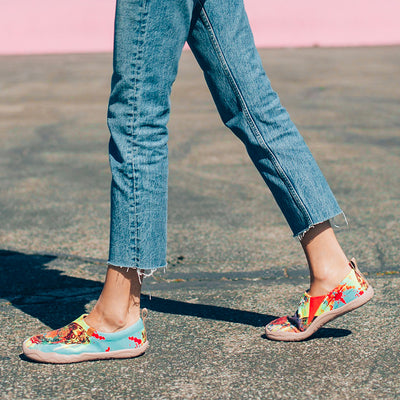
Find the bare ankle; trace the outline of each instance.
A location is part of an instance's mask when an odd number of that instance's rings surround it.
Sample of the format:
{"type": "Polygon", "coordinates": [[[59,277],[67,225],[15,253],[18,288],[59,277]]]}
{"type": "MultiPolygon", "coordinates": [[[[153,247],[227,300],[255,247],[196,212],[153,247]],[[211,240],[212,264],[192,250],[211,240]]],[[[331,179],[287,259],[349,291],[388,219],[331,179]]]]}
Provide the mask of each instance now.
{"type": "Polygon", "coordinates": [[[110,313],[99,310],[95,307],[89,315],[85,319],[86,323],[91,327],[99,331],[109,333],[118,331],[126,328],[132,325],[137,322],[140,317],[140,310],[138,306],[136,310],[132,310],[128,313],[110,313]]]}
{"type": "Polygon", "coordinates": [[[309,294],[312,296],[318,296],[326,294],[335,288],[348,274],[352,269],[347,261],[339,263],[332,266],[327,266],[324,268],[320,268],[311,275],[310,283],[310,287],[309,294]]]}
{"type": "Polygon", "coordinates": [[[348,258],[340,259],[331,262],[324,262],[326,263],[321,262],[318,266],[311,269],[311,280],[317,280],[315,281],[325,282],[336,281],[337,279],[341,279],[350,272],[351,268],[347,259],[348,258]]]}

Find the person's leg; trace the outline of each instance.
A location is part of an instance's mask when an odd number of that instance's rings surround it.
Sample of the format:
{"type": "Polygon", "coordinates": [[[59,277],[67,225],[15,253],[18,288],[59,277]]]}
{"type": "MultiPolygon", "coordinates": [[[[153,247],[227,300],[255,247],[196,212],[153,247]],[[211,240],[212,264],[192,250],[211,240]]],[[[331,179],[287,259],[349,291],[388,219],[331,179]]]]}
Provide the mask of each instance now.
{"type": "Polygon", "coordinates": [[[325,294],[337,286],[352,269],[337,240],[329,223],[330,219],[342,213],[324,177],[304,141],[272,88],[263,68],[261,60],[255,47],[242,0],[201,0],[197,6],[195,14],[196,21],[193,25],[188,42],[205,75],[206,80],[223,121],[243,142],[252,160],[273,194],[295,236],[300,238],[310,269],[312,295],[325,294]]]}
{"type": "Polygon", "coordinates": [[[189,30],[193,5],[193,1],[129,0],[119,0],[117,4],[114,52],[114,69],[108,114],[108,123],[111,135],[109,148],[112,177],[111,194],[111,218],[109,260],[109,269],[103,291],[98,302],[86,320],[91,325],[113,331],[130,324],[139,318],[141,279],[135,272],[140,269],[147,273],[166,265],[167,185],[168,168],[167,125],[169,114],[169,96],[177,71],[179,58],[189,30]]]}
{"type": "MultiPolygon", "coordinates": [[[[314,227],[342,213],[326,181],[299,132],[282,106],[265,73],[253,40],[242,0],[206,0],[196,8],[197,22],[192,29],[188,41],[203,71],[219,112],[224,123],[243,141],[252,160],[273,194],[295,236],[304,236],[303,243],[308,252],[313,252],[313,247],[307,245],[309,236],[321,230],[314,227]]],[[[342,254],[339,250],[339,263],[343,263],[342,254]]],[[[330,241],[334,238],[330,236],[325,239],[330,241]]]]}
{"type": "Polygon", "coordinates": [[[274,196],[295,236],[303,235],[313,226],[326,221],[342,212],[325,179],[301,136],[272,88],[263,68],[261,60],[255,47],[242,0],[208,0],[196,9],[197,21],[192,30],[188,41],[201,67],[223,122],[242,140],[252,160],[274,196]]]}
{"type": "Polygon", "coordinates": [[[99,299],[89,316],[83,315],[66,327],[27,339],[23,346],[25,355],[38,361],[59,363],[81,361],[88,359],[130,357],[138,356],[144,352],[148,345],[146,333],[140,314],[140,298],[141,278],[166,264],[167,181],[168,171],[167,124],[169,117],[169,99],[171,88],[176,76],[180,55],[189,31],[193,9],[193,0],[118,0],[116,10],[114,54],[114,68],[108,112],[108,124],[111,135],[109,150],[112,176],[111,195],[111,217],[109,265],[104,286],[99,299]]]}

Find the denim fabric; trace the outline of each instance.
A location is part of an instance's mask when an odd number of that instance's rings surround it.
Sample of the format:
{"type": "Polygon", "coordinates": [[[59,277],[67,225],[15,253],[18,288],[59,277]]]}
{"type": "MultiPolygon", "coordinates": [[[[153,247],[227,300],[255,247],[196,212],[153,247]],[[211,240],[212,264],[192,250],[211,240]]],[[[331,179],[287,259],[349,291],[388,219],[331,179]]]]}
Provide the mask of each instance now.
{"type": "Polygon", "coordinates": [[[108,124],[111,134],[109,149],[112,175],[111,196],[111,228],[109,264],[151,270],[166,265],[167,195],[168,166],[167,127],[170,107],[169,96],[176,75],[183,44],[187,41],[204,73],[205,78],[223,122],[242,140],[253,162],[271,191],[295,236],[302,234],[314,225],[334,217],[342,212],[312,155],[269,82],[256,49],[242,0],[117,0],[115,25],[114,68],[108,114],[108,124]]]}

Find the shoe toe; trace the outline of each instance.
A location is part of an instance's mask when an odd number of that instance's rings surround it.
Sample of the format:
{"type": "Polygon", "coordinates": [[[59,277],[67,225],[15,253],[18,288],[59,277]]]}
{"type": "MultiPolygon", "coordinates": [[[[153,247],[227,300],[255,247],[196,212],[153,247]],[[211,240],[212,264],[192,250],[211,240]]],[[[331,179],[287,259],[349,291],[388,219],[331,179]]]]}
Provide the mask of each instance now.
{"type": "Polygon", "coordinates": [[[45,335],[35,335],[37,336],[33,336],[25,340],[23,343],[24,348],[34,348],[38,346],[39,344],[43,342],[44,336],[45,335]]]}
{"type": "Polygon", "coordinates": [[[298,328],[291,323],[288,316],[284,316],[276,319],[269,323],[266,327],[266,331],[269,332],[291,332],[296,333],[300,332],[298,328]]]}

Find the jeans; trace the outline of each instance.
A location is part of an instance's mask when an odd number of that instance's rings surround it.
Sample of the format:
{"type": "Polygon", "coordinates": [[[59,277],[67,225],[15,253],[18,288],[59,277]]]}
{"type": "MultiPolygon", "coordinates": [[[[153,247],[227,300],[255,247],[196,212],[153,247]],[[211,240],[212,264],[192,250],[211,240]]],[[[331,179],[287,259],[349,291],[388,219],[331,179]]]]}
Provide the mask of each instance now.
{"type": "Polygon", "coordinates": [[[152,270],[166,265],[167,201],[168,169],[167,124],[169,117],[171,88],[176,76],[179,60],[185,41],[187,41],[201,68],[223,122],[244,144],[251,159],[269,188],[295,236],[301,235],[311,227],[342,213],[326,181],[309,150],[269,82],[256,49],[242,0],[117,0],[115,27],[114,66],[108,112],[108,124],[111,135],[109,146],[110,165],[112,174],[111,195],[111,219],[109,264],[147,270],[152,270]]]}

